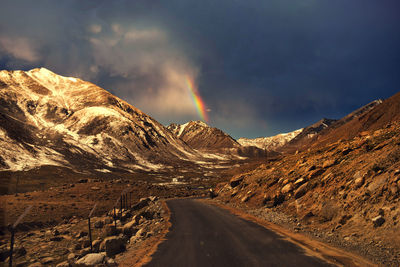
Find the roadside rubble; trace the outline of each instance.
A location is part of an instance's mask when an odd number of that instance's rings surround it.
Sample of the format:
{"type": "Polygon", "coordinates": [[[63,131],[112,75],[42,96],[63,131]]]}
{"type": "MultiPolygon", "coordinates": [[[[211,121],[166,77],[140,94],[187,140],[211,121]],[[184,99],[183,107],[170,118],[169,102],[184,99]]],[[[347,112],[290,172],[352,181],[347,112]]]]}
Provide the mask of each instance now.
{"type": "MultiPolygon", "coordinates": [[[[114,209],[101,216],[91,218],[92,242],[91,244],[88,232],[88,221],[84,219],[71,218],[68,222],[52,227],[26,232],[22,234],[16,235],[13,257],[13,262],[17,266],[28,266],[32,267],[45,265],[58,267],[77,266],[118,266],[116,256],[130,249],[132,244],[138,245],[150,237],[161,233],[161,225],[167,221],[167,213],[164,209],[161,201],[156,197],[152,196],[142,199],[130,208],[124,209],[115,209],[115,213],[116,217],[114,217],[114,209]]],[[[1,240],[0,247],[0,261],[7,264],[9,260],[9,241],[1,240]]]]}

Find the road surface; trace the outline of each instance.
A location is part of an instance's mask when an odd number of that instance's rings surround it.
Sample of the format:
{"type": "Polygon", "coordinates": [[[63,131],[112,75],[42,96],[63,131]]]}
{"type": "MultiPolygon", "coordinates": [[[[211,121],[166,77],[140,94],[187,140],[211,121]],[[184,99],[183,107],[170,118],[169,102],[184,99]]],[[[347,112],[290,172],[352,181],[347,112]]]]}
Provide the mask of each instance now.
{"type": "Polygon", "coordinates": [[[317,258],[305,255],[302,248],[284,239],[277,234],[254,223],[240,218],[218,207],[191,199],[169,200],[167,203],[171,211],[171,219],[172,227],[166,237],[167,240],[160,244],[151,261],[146,266],[172,266],[176,267],[213,266],[226,266],[230,267],[241,266],[332,266],[317,258]]]}

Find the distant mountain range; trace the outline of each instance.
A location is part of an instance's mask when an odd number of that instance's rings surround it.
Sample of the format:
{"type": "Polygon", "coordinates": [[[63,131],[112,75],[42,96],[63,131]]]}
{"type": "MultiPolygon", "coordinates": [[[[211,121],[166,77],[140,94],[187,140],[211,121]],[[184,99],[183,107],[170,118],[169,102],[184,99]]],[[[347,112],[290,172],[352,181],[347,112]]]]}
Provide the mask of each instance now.
{"type": "MultiPolygon", "coordinates": [[[[221,130],[210,126],[200,121],[191,121],[182,125],[174,124],[165,127],[138,109],[94,84],[76,78],[60,76],[44,68],[40,68],[27,71],[0,71],[0,170],[7,170],[11,171],[26,170],[46,165],[67,167],[79,171],[92,171],[105,173],[114,172],[157,171],[162,169],[207,164],[217,161],[239,160],[254,157],[264,157],[268,151],[294,152],[322,142],[328,142],[351,136],[367,126],[375,127],[378,115],[366,115],[372,109],[380,111],[381,100],[374,101],[339,120],[323,119],[312,125],[289,133],[285,133],[270,137],[262,137],[254,139],[241,138],[236,140],[221,130]],[[345,127],[349,123],[353,125],[354,131],[345,127]],[[354,121],[363,122],[358,124],[354,121]]],[[[387,115],[386,108],[379,113],[379,124],[387,115]]],[[[398,110],[392,107],[394,113],[398,110]]],[[[389,116],[398,116],[396,113],[389,116]]]]}

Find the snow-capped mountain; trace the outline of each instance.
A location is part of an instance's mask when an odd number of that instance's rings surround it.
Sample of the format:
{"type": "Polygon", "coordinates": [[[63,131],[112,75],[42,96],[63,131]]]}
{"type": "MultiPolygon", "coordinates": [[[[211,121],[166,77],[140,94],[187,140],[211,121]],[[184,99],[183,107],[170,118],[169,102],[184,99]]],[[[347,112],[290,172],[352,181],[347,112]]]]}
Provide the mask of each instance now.
{"type": "Polygon", "coordinates": [[[224,149],[239,148],[240,144],[230,136],[221,130],[213,127],[208,126],[207,124],[201,121],[191,121],[182,125],[176,124],[172,124],[167,127],[169,130],[179,138],[187,143],[191,147],[203,151],[210,151],[224,149]]]}
{"type": "Polygon", "coordinates": [[[240,138],[236,141],[243,146],[252,146],[257,147],[264,150],[271,151],[275,151],[286,144],[287,143],[294,138],[303,131],[303,129],[299,129],[292,132],[286,133],[282,133],[274,136],[268,137],[261,137],[253,139],[244,138],[240,138]]]}
{"type": "Polygon", "coordinates": [[[191,148],[159,123],[136,108],[99,87],[91,83],[76,78],[60,76],[44,68],[40,68],[27,71],[0,71],[0,170],[25,170],[44,165],[66,166],[72,168],[83,170],[95,170],[106,172],[117,170],[131,171],[136,170],[155,170],[168,166],[172,166],[177,162],[195,161],[202,157],[199,153],[191,148]]]}

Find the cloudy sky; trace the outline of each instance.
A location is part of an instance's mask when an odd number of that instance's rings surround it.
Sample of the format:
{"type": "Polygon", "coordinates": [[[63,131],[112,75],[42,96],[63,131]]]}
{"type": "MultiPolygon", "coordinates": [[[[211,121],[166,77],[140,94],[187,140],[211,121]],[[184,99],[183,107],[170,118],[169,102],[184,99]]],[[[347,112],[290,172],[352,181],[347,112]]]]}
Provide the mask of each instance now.
{"type": "Polygon", "coordinates": [[[164,124],[200,119],[187,86],[187,78],[193,81],[206,106],[210,125],[223,129],[234,137],[252,137],[267,136],[294,130],[308,125],[323,117],[338,118],[375,99],[389,97],[400,90],[400,0],[333,1],[329,0],[190,0],[84,1],[0,0],[0,69],[27,69],[45,67],[61,75],[78,77],[97,84],[142,110],[164,124]]]}

